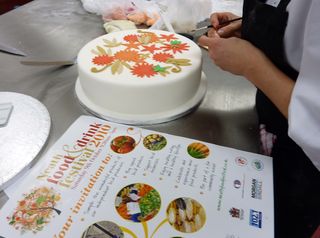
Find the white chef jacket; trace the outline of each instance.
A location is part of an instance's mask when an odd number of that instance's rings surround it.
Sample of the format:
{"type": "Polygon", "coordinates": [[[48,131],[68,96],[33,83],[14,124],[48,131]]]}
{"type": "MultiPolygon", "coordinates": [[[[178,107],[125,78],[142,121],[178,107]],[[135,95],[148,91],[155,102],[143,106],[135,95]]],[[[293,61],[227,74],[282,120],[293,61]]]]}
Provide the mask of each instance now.
{"type": "Polygon", "coordinates": [[[289,135],[304,151],[320,172],[320,0],[292,0],[288,6],[289,17],[284,39],[286,56],[289,64],[299,72],[299,75],[294,88],[289,107],[289,113],[288,117],[289,127],[289,135]]]}

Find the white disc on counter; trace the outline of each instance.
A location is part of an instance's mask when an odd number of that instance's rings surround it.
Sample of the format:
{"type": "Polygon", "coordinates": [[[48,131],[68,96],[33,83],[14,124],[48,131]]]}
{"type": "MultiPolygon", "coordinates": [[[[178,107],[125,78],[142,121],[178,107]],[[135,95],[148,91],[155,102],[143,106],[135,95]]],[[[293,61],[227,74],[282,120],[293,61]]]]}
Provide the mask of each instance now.
{"type": "Polygon", "coordinates": [[[33,97],[27,95],[11,92],[0,92],[0,118],[2,118],[0,128],[0,189],[4,189],[13,178],[29,166],[31,162],[35,159],[45,144],[50,132],[51,122],[49,112],[43,104],[33,97]]]}

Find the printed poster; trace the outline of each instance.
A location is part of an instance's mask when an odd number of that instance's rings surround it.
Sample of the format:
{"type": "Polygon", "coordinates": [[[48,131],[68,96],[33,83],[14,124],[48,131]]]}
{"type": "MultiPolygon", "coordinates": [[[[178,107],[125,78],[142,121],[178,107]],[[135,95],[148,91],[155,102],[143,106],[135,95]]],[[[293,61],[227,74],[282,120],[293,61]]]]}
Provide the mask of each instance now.
{"type": "Polygon", "coordinates": [[[207,237],[230,238],[245,238],[252,237],[269,238],[274,236],[273,185],[272,158],[216,145],[205,142],[130,126],[113,123],[89,116],[81,116],[73,124],[45,155],[18,186],[13,194],[0,212],[0,236],[8,238],[14,237],[93,238],[203,238],[207,237]]]}

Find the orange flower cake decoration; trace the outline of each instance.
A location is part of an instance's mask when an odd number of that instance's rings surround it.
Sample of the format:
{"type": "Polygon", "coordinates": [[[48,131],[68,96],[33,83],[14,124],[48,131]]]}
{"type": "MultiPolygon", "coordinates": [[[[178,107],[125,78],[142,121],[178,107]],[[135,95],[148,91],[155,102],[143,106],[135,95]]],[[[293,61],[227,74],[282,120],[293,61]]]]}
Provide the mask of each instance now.
{"type": "Polygon", "coordinates": [[[173,40],[177,40],[178,38],[175,37],[174,34],[167,35],[163,34],[160,34],[161,37],[159,38],[164,40],[168,42],[169,42],[173,40]]]}
{"type": "Polygon", "coordinates": [[[93,66],[90,71],[94,73],[99,73],[110,68],[113,75],[122,73],[127,70],[134,76],[141,78],[151,78],[157,75],[164,77],[172,73],[178,73],[182,71],[183,67],[192,65],[190,59],[179,58],[179,54],[189,51],[190,45],[180,40],[173,34],[160,34],[158,35],[152,32],[138,30],[136,34],[130,34],[123,37],[120,41],[116,39],[110,40],[102,40],[105,44],[97,46],[91,52],[95,55],[92,59],[93,66]]]}
{"type": "Polygon", "coordinates": [[[154,54],[153,57],[154,60],[159,62],[163,62],[163,63],[167,62],[168,59],[173,58],[173,55],[168,53],[156,53],[158,54],[154,54]]]}
{"type": "Polygon", "coordinates": [[[139,49],[139,48],[141,44],[140,43],[130,42],[126,44],[122,44],[122,45],[127,47],[127,49],[139,49]]]}
{"type": "Polygon", "coordinates": [[[136,35],[128,35],[123,38],[123,39],[128,42],[132,42],[131,43],[133,42],[137,42],[138,40],[138,36],[136,35]]]}
{"type": "Polygon", "coordinates": [[[164,46],[160,48],[163,49],[165,51],[172,51],[175,55],[177,52],[182,53],[183,51],[187,51],[189,49],[189,45],[188,47],[187,43],[182,43],[181,41],[175,40],[176,41],[171,41],[170,44],[164,44],[164,46]]]}
{"type": "Polygon", "coordinates": [[[94,58],[93,58],[92,62],[97,65],[107,65],[111,64],[114,60],[114,57],[111,56],[111,57],[107,55],[100,55],[102,56],[97,56],[94,58]]]}
{"type": "Polygon", "coordinates": [[[139,42],[143,44],[145,44],[154,43],[159,41],[159,37],[154,33],[150,32],[140,32],[142,33],[138,38],[139,42]]]}
{"type": "Polygon", "coordinates": [[[158,48],[154,45],[146,46],[148,45],[142,47],[145,48],[141,51],[146,51],[152,53],[152,54],[156,51],[161,49],[159,48],[158,48]]]}
{"type": "Polygon", "coordinates": [[[146,63],[141,63],[143,64],[137,64],[133,67],[131,71],[133,75],[135,75],[139,77],[147,77],[149,78],[157,74],[158,73],[154,70],[154,66],[150,64],[146,63]]]}
{"type": "Polygon", "coordinates": [[[131,62],[141,62],[141,58],[139,53],[137,51],[131,50],[124,50],[120,51],[119,50],[116,54],[115,52],[114,58],[122,61],[131,62]]]}

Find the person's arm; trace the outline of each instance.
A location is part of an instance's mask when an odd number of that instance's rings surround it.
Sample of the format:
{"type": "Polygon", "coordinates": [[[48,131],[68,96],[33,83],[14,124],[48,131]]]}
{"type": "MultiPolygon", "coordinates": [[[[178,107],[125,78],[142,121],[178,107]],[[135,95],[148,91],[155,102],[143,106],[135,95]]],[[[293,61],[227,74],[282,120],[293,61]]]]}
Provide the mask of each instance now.
{"type": "Polygon", "coordinates": [[[260,55],[254,58],[251,66],[248,65],[247,69],[243,76],[251,82],[265,94],[275,105],[284,116],[288,119],[288,113],[290,101],[295,82],[285,74],[276,67],[265,55],[260,55]]]}
{"type": "Polygon", "coordinates": [[[216,65],[225,70],[237,75],[242,75],[255,85],[258,88],[263,91],[266,96],[271,100],[286,118],[288,117],[288,111],[290,100],[294,85],[294,81],[283,73],[257,48],[247,41],[233,37],[225,39],[220,37],[217,33],[211,37],[204,36],[199,39],[199,43],[202,45],[208,46],[209,55],[216,65]]]}

